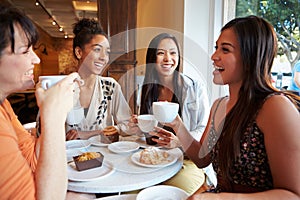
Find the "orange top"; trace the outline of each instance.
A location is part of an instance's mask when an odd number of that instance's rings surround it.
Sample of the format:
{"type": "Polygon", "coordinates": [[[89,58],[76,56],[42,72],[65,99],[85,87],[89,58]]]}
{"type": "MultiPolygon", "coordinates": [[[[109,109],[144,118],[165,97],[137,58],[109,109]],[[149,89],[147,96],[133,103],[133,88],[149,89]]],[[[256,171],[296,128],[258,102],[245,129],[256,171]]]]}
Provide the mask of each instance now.
{"type": "Polygon", "coordinates": [[[0,106],[0,175],[0,195],[1,199],[35,199],[35,193],[34,172],[36,168],[37,161],[35,151],[35,146],[36,138],[32,136],[29,132],[27,132],[17,118],[8,100],[6,98],[0,106]]]}

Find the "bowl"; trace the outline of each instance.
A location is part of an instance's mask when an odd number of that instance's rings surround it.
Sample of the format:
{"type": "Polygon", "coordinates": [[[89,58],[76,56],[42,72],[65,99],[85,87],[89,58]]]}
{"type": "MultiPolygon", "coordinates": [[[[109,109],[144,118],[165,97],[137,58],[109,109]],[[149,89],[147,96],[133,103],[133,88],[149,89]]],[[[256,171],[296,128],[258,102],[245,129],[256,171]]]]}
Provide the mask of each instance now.
{"type": "Polygon", "coordinates": [[[188,198],[188,194],[183,190],[177,187],[165,185],[159,185],[150,187],[144,189],[138,193],[136,200],[185,200],[188,198]]]}

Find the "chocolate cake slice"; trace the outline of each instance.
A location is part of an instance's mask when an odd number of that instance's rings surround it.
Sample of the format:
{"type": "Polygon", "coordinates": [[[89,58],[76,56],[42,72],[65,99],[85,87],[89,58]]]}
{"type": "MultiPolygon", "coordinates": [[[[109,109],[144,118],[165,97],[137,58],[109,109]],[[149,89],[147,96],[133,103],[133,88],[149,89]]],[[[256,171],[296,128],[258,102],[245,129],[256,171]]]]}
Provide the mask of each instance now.
{"type": "Polygon", "coordinates": [[[77,170],[80,171],[86,170],[98,167],[101,167],[103,162],[104,156],[99,152],[86,152],[80,155],[76,156],[73,157],[73,159],[77,170]]]}

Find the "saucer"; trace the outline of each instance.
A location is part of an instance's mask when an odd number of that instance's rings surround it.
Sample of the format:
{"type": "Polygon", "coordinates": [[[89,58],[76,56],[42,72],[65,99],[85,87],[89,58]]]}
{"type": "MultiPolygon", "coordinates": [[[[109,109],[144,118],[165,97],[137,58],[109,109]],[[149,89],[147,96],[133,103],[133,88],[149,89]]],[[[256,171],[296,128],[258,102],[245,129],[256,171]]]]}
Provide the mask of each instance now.
{"type": "Polygon", "coordinates": [[[67,151],[69,149],[84,149],[90,146],[92,144],[87,140],[68,140],[70,141],[66,141],[66,147],[67,151]]]}
{"type": "Polygon", "coordinates": [[[118,141],[120,142],[115,142],[108,145],[108,149],[113,152],[116,153],[127,153],[132,152],[138,150],[140,146],[139,145],[138,143],[130,141],[118,141]]]}

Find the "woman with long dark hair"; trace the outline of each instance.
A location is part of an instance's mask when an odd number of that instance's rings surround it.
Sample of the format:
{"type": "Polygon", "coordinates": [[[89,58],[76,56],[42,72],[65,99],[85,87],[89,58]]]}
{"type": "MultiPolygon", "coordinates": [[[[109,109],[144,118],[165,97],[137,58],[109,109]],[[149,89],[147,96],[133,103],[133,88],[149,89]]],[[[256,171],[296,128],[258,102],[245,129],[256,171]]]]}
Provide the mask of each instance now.
{"type": "MultiPolygon", "coordinates": [[[[213,80],[216,85],[229,85],[229,95],[216,100],[212,106],[208,124],[200,142],[196,141],[191,137],[187,137],[189,131],[185,128],[179,116],[170,125],[174,130],[188,156],[200,167],[205,167],[211,162],[217,174],[218,184],[215,190],[218,194],[196,192],[190,199],[300,199],[300,176],[299,172],[300,164],[300,117],[296,101],[299,101],[299,97],[291,93],[277,90],[272,84],[270,72],[277,49],[277,37],[272,25],[262,18],[254,16],[234,19],[224,26],[216,43],[216,49],[212,57],[214,67],[213,80]]],[[[158,135],[162,140],[174,137],[170,131],[158,130],[158,135]]]]}
{"type": "Polygon", "coordinates": [[[166,33],[161,33],[152,39],[148,47],[146,57],[146,69],[144,81],[142,89],[140,114],[147,114],[152,113],[152,103],[158,101],[165,101],[174,102],[179,104],[179,114],[183,119],[186,127],[188,128],[195,139],[199,140],[205,128],[209,113],[209,100],[204,82],[197,81],[181,73],[180,74],[181,59],[180,50],[177,39],[173,35],[166,33]]]}
{"type": "MultiPolygon", "coordinates": [[[[146,71],[142,89],[140,114],[152,114],[152,102],[163,101],[174,102],[179,104],[179,109],[178,114],[182,117],[184,124],[195,139],[199,141],[207,123],[209,112],[209,101],[204,82],[197,81],[187,76],[180,72],[181,63],[181,57],[179,45],[177,39],[173,35],[166,33],[161,33],[152,39],[148,47],[146,57],[146,71]]],[[[198,169],[192,161],[187,158],[184,161],[184,165],[183,170],[172,179],[164,183],[180,187],[190,193],[195,192],[203,183],[203,174],[202,169],[198,169]]],[[[178,140],[174,140],[170,143],[152,138],[152,140],[165,147],[171,148],[180,147],[181,145],[178,140]]],[[[163,126],[164,129],[172,131],[171,127],[163,126]]],[[[210,173],[210,178],[214,177],[213,170],[210,173]]]]}

